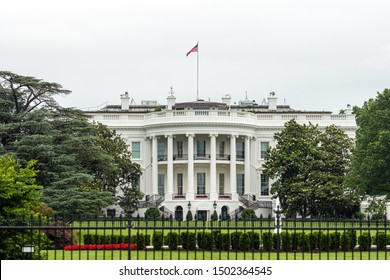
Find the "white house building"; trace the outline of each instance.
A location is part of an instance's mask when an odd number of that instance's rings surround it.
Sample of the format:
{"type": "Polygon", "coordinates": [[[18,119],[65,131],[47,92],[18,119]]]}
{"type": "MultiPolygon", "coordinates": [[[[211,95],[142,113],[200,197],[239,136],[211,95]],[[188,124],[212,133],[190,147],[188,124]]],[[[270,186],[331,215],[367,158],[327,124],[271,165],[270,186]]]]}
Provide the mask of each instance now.
{"type": "MultiPolygon", "coordinates": [[[[133,103],[129,95],[126,93],[121,96],[121,105],[107,106],[99,110],[86,112],[93,121],[100,122],[117,131],[128,143],[132,152],[132,160],[141,165],[142,173],[139,182],[140,189],[145,195],[138,212],[142,215],[147,208],[153,206],[159,208],[162,213],[177,219],[185,219],[188,209],[200,220],[210,219],[210,215],[216,210],[223,219],[237,215],[246,207],[255,210],[257,216],[262,215],[268,217],[273,211],[273,201],[270,194],[270,179],[263,175],[263,164],[267,148],[275,146],[274,133],[281,131],[286,121],[293,119],[302,124],[312,122],[321,128],[334,124],[342,128],[353,139],[357,128],[351,106],[346,107],[345,114],[335,114],[325,111],[303,111],[291,109],[289,105],[278,105],[276,96],[272,92],[260,106],[255,101],[245,100],[233,105],[229,95],[224,96],[221,102],[198,100],[191,102],[177,103],[173,94],[167,97],[167,105],[160,105],[155,101],[142,101],[140,106],[133,103]]],[[[119,209],[109,208],[107,214],[120,214],[119,209]]]]}

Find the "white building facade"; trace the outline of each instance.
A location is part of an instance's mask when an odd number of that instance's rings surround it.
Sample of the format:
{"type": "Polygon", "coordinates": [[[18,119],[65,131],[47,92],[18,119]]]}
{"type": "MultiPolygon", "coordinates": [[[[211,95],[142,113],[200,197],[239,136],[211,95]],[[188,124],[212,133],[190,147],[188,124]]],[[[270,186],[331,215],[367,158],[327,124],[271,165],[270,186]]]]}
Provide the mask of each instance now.
{"type": "MultiPolygon", "coordinates": [[[[246,100],[233,105],[229,95],[223,97],[221,102],[213,102],[200,100],[177,104],[173,95],[167,97],[167,105],[162,106],[152,101],[142,101],[142,105],[134,105],[127,93],[121,96],[121,106],[107,106],[100,110],[86,112],[93,121],[102,123],[115,130],[126,140],[132,152],[132,160],[141,166],[142,174],[139,181],[139,188],[146,195],[140,204],[139,213],[141,217],[148,207],[157,207],[165,216],[184,221],[189,210],[200,220],[209,220],[215,210],[221,219],[236,218],[244,208],[253,209],[257,216],[273,215],[273,202],[270,191],[272,181],[263,174],[263,165],[267,148],[275,146],[274,134],[282,130],[287,121],[294,119],[301,124],[315,123],[321,128],[334,124],[342,128],[353,139],[357,128],[350,106],[345,110],[345,114],[332,114],[331,112],[301,111],[291,109],[288,105],[277,105],[277,99],[274,93],[269,94],[267,102],[259,106],[253,101],[246,100]]],[[[120,214],[120,209],[110,208],[108,214],[120,214]]]]}

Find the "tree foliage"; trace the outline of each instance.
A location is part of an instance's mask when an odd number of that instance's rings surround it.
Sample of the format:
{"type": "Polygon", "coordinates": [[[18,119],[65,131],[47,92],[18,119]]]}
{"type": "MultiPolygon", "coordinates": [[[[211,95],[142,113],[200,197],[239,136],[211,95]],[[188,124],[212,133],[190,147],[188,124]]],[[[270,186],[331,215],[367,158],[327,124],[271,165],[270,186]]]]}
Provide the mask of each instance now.
{"type": "Polygon", "coordinates": [[[36,161],[29,161],[25,167],[22,167],[19,162],[9,155],[0,156],[0,215],[4,217],[8,215],[27,215],[35,213],[40,204],[41,190],[43,187],[37,184],[36,183],[36,176],[37,172],[34,168],[36,161]]]}
{"type": "Polygon", "coordinates": [[[353,108],[356,115],[356,121],[359,128],[356,133],[356,146],[353,152],[351,172],[348,177],[348,181],[350,185],[357,188],[370,195],[385,195],[390,196],[390,89],[385,89],[382,93],[378,93],[376,99],[371,99],[365,102],[362,108],[357,107],[353,108]]]}
{"type": "Polygon", "coordinates": [[[42,201],[57,212],[69,215],[92,214],[101,214],[101,209],[116,202],[115,194],[117,186],[131,185],[141,172],[138,164],[131,163],[131,155],[125,142],[115,131],[111,131],[104,125],[91,123],[84,113],[75,109],[61,108],[54,100],[55,95],[69,93],[56,83],[49,83],[30,77],[25,77],[2,71],[0,75],[1,80],[0,97],[0,103],[8,105],[0,108],[0,153],[13,153],[23,164],[31,160],[36,160],[36,167],[39,171],[36,182],[44,186],[42,201]]]}
{"type": "Polygon", "coordinates": [[[305,217],[309,215],[351,215],[356,209],[358,202],[358,197],[354,191],[347,189],[344,185],[344,178],[350,162],[350,150],[352,146],[352,140],[340,129],[333,125],[326,127],[322,132],[318,127],[311,124],[307,125],[300,125],[294,119],[285,124],[284,130],[275,134],[276,146],[267,153],[264,165],[264,174],[274,180],[271,191],[274,196],[280,198],[281,205],[286,215],[291,216],[298,214],[305,217]]]}

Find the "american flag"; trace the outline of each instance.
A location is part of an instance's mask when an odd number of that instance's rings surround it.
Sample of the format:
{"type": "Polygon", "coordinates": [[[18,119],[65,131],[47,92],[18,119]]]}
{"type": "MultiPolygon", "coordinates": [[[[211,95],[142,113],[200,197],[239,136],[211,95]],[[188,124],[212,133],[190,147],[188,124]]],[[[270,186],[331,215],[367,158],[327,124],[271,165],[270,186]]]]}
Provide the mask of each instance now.
{"type": "Polygon", "coordinates": [[[187,57],[190,53],[194,52],[198,52],[198,44],[195,45],[197,46],[194,46],[189,52],[188,51],[186,55],[187,57]]]}

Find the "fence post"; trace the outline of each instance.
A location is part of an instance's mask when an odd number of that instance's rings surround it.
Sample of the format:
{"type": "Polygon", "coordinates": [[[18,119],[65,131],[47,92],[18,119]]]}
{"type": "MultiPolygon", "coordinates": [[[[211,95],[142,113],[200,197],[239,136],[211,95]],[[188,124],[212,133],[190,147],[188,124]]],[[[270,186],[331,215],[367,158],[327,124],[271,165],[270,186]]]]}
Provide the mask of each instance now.
{"type": "Polygon", "coordinates": [[[276,229],[275,227],[276,232],[276,236],[277,254],[277,260],[280,260],[280,228],[281,222],[280,224],[281,214],[282,212],[279,205],[276,206],[278,207],[274,211],[276,215],[276,229]]]}
{"type": "Polygon", "coordinates": [[[131,254],[130,250],[131,240],[131,228],[133,227],[132,222],[132,215],[135,211],[130,207],[127,213],[128,217],[128,248],[127,246],[128,252],[128,260],[131,260],[131,254]]]}

